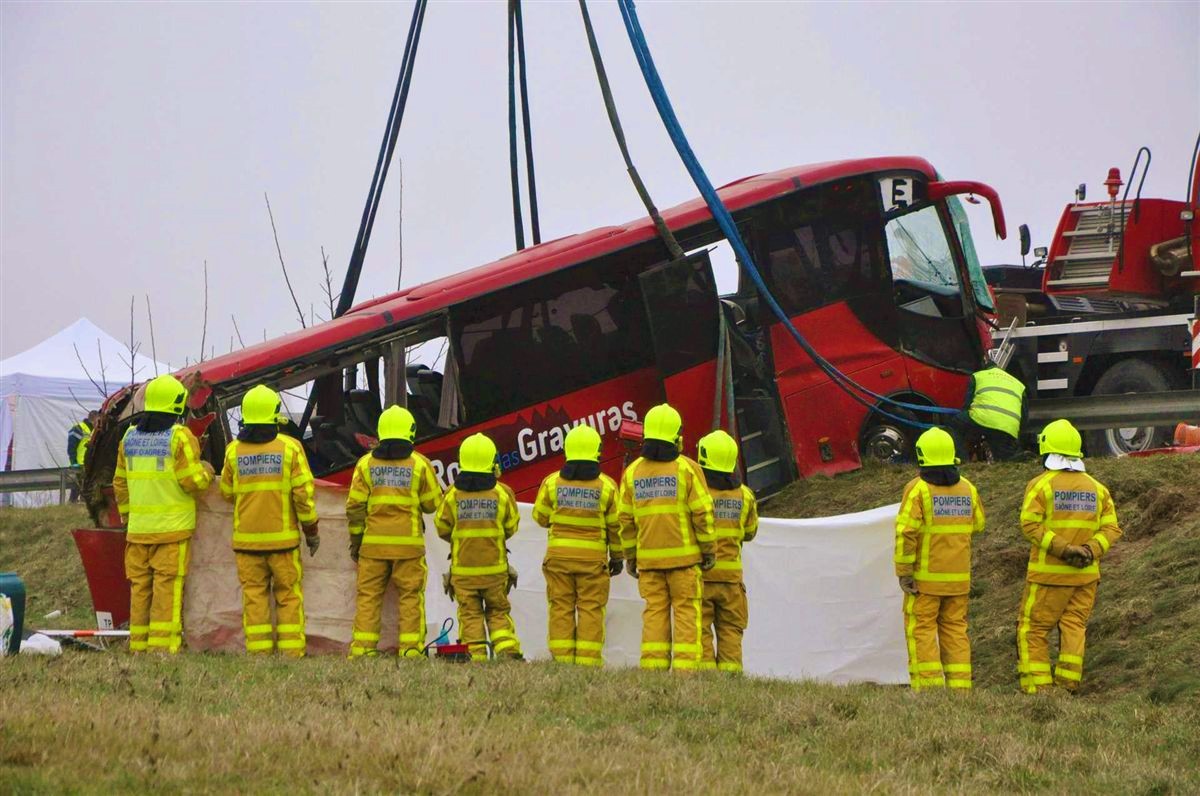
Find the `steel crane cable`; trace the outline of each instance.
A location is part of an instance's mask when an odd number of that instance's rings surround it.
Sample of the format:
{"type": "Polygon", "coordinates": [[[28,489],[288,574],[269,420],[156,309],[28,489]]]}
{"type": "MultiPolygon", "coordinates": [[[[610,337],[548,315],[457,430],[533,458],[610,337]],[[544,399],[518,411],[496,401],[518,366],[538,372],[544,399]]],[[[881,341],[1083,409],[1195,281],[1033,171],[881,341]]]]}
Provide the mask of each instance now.
{"type": "MultiPolygon", "coordinates": [[[[339,317],[345,314],[352,306],[391,160],[404,114],[428,0],[417,0],[410,23],[397,82],[384,134],[356,239],[334,316],[339,317]]],[[[307,426],[316,404],[316,391],[309,395],[299,426],[301,434],[307,426]]]]}
{"type": "Polygon", "coordinates": [[[638,63],[660,116],[684,164],[725,237],[729,240],[739,264],[755,284],[772,311],[786,327],[793,338],[821,370],[831,377],[850,397],[871,410],[902,424],[928,429],[928,424],[892,414],[871,403],[854,391],[860,392],[876,400],[907,411],[951,415],[959,413],[956,409],[926,406],[897,401],[877,393],[856,382],[823,357],[796,328],[768,288],[753,261],[732,217],[717,193],[691,148],[677,118],[654,64],[632,0],[617,0],[638,63]]]}
{"type": "Polygon", "coordinates": [[[339,317],[349,310],[352,305],[362,267],[404,114],[428,0],[416,0],[402,59],[401,67],[380,151],[345,281],[334,316],[339,317]]]}
{"type": "Polygon", "coordinates": [[[525,249],[525,239],[521,203],[519,167],[517,117],[517,93],[519,88],[530,210],[530,221],[533,244],[538,245],[541,240],[529,106],[523,24],[520,0],[508,0],[508,107],[510,174],[512,194],[515,242],[517,250],[525,249]]]}

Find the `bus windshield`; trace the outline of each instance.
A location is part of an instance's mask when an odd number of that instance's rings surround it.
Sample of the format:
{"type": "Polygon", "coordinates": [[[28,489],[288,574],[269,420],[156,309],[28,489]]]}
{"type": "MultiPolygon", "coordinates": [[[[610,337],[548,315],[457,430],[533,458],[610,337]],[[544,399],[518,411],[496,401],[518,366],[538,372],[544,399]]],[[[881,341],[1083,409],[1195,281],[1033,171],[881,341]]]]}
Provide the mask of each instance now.
{"type": "Polygon", "coordinates": [[[981,309],[987,312],[995,312],[995,307],[976,251],[966,213],[959,198],[950,196],[948,204],[954,227],[959,239],[966,263],[976,304],[981,309]]]}

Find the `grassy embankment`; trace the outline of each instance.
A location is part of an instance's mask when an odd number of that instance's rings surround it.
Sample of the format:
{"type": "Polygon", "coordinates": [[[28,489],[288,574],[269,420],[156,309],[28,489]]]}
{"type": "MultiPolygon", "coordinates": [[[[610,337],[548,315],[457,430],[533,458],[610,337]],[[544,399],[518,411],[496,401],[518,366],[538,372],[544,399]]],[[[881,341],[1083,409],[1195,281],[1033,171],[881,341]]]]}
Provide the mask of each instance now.
{"type": "MultiPolygon", "coordinates": [[[[460,792],[647,791],[681,788],[702,792],[1016,791],[1189,793],[1200,786],[1200,498],[1200,458],[1092,463],[1094,475],[1110,483],[1127,536],[1106,562],[1099,603],[1091,625],[1084,695],[1070,699],[1015,694],[1011,642],[1025,551],[1016,523],[1017,502],[1034,465],[969,468],[989,510],[989,532],[979,540],[972,617],[980,689],[969,695],[910,693],[901,687],[846,687],[707,676],[684,678],[632,671],[575,671],[543,664],[462,667],[324,658],[294,663],[229,656],[186,655],[174,660],[132,659],[121,653],[69,653],[58,659],[19,658],[0,665],[0,792],[187,790],[460,792]]],[[[0,571],[18,569],[29,585],[31,617],[62,607],[66,624],[86,625],[91,619],[81,568],[66,530],[81,516],[70,508],[0,513],[0,571]]],[[[892,503],[911,472],[873,467],[861,473],[798,484],[768,508],[772,515],[811,516],[892,503]]]]}

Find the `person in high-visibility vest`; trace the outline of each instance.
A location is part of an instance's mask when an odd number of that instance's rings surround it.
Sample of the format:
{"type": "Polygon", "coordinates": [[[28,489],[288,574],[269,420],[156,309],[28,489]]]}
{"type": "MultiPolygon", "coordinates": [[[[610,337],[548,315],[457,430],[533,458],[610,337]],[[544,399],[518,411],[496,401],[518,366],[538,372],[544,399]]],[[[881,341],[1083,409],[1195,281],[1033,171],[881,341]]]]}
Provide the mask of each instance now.
{"type": "Polygon", "coordinates": [[[989,357],[983,368],[970,376],[962,411],[948,419],[947,425],[954,433],[958,458],[965,459],[968,437],[981,434],[987,443],[994,460],[1007,461],[1019,458],[1023,454],[1019,436],[1026,422],[1028,409],[1025,386],[1020,380],[995,364],[989,357]]]}
{"type": "Polygon", "coordinates": [[[1099,561],[1122,536],[1110,490],[1085,472],[1080,434],[1068,420],[1059,419],[1045,426],[1038,439],[1045,472],[1028,482],[1021,510],[1022,532],[1031,544],[1025,588],[1021,599],[1018,620],[1018,670],[1022,689],[1028,694],[1057,686],[1074,693],[1082,680],[1086,626],[1094,605],[1100,576],[1099,561]],[[1052,670],[1050,659],[1049,634],[1056,626],[1059,632],[1059,656],[1052,670]]]}
{"type": "Polygon", "coordinates": [[[605,636],[605,616],[610,590],[610,578],[620,573],[623,567],[616,483],[600,471],[601,436],[587,424],[569,430],[564,443],[565,463],[561,470],[547,476],[540,485],[533,511],[533,518],[541,526],[549,529],[547,549],[543,565],[548,605],[548,647],[554,661],[589,666],[601,666],[605,636]]]}
{"type": "Polygon", "coordinates": [[[125,434],[119,446],[113,481],[114,494],[122,520],[126,522],[125,572],[130,584],[130,651],[178,652],[182,643],[182,608],[185,580],[191,556],[190,540],[196,525],[196,496],[204,492],[215,477],[212,465],[201,459],[199,442],[187,427],[178,423],[187,401],[187,389],[172,375],[160,375],[147,384],[144,393],[145,411],[125,434]]]}
{"type": "Polygon", "coordinates": [[[357,601],[350,653],[351,657],[375,654],[380,640],[380,627],[384,595],[389,583],[395,583],[398,594],[398,654],[402,657],[422,654],[426,633],[425,596],[427,573],[423,514],[435,512],[443,493],[429,460],[415,450],[416,424],[413,416],[405,407],[389,406],[378,420],[378,446],[359,460],[354,470],[346,504],[350,538],[350,556],[357,564],[357,601]]]}
{"type": "Polygon", "coordinates": [[[95,428],[99,418],[99,411],[90,411],[86,419],[74,424],[68,431],[67,448],[67,457],[68,465],[73,471],[69,492],[69,502],[74,503],[78,501],[82,480],[82,470],[95,428]]]}
{"type": "Polygon", "coordinates": [[[695,461],[681,455],[682,421],[678,412],[667,403],[650,408],[645,417],[642,454],[625,469],[620,484],[619,511],[623,551],[629,573],[639,580],[639,592],[644,600],[640,668],[648,669],[698,670],[701,656],[702,592],[702,572],[712,569],[716,561],[712,503],[701,468],[695,461]]]}
{"type": "Polygon", "coordinates": [[[722,429],[702,437],[698,444],[698,463],[702,469],[713,504],[716,562],[703,576],[702,629],[702,668],[733,672],[742,672],[742,639],[748,624],[748,601],[743,579],[742,546],[756,537],[758,525],[756,496],[741,480],[737,472],[738,447],[736,441],[722,429]]]}
{"type": "Polygon", "coordinates": [[[234,505],[232,542],[243,599],[243,624],[247,652],[254,654],[269,654],[277,648],[285,656],[302,657],[306,649],[302,583],[303,572],[299,548],[302,539],[312,556],[318,550],[320,539],[314,499],[314,482],[304,449],[298,440],[279,433],[276,417],[282,405],[278,394],[262,384],[250,389],[242,399],[242,427],[237,439],[227,446],[220,481],[222,496],[234,505]],[[271,595],[275,603],[275,627],[271,621],[271,595]]]}
{"type": "Polygon", "coordinates": [[[82,467],[86,456],[99,415],[99,411],[90,411],[85,419],[74,424],[68,431],[67,448],[67,454],[68,466],[75,468],[82,467]]]}
{"type": "Polygon", "coordinates": [[[434,516],[439,537],[451,544],[450,569],[443,587],[458,606],[460,640],[468,645],[473,660],[487,660],[489,644],[495,656],[517,659],[522,658],[519,639],[512,618],[508,593],[516,584],[516,572],[510,566],[505,542],[517,532],[519,518],[515,495],[508,486],[498,481],[497,447],[486,435],[477,433],[466,438],[459,447],[459,471],[434,516]]]}
{"type": "Polygon", "coordinates": [[[931,428],[918,437],[915,447],[920,474],[906,485],[895,524],[895,572],[904,595],[903,608],[911,689],[915,691],[932,688],[971,689],[973,681],[967,618],[970,585],[972,536],[985,528],[984,508],[974,485],[958,473],[953,437],[942,428],[931,428]]]}

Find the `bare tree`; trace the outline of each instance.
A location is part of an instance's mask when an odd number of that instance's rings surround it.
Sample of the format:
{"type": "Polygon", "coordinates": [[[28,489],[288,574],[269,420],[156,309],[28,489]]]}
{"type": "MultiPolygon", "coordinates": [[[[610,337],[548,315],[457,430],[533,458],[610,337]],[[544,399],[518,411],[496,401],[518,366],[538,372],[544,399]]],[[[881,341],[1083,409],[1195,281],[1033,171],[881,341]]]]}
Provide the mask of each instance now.
{"type": "Polygon", "coordinates": [[[321,321],[333,319],[335,311],[335,305],[340,296],[340,290],[336,295],[333,291],[332,285],[333,281],[328,263],[329,258],[322,245],[321,250],[323,265],[324,280],[320,287],[325,295],[329,313],[328,318],[317,316],[321,321]]]}
{"type": "Polygon", "coordinates": [[[86,376],[102,398],[106,398],[108,394],[106,387],[106,382],[105,375],[103,371],[103,363],[101,358],[101,381],[105,383],[103,386],[93,378],[80,353],[77,346],[73,342],[73,347],[78,361],[82,368],[86,376]]]}
{"type": "Polygon", "coordinates": [[[130,387],[136,382],[136,378],[141,369],[136,367],[136,357],[137,353],[140,349],[140,342],[135,342],[134,337],[134,325],[135,297],[131,295],[130,314],[130,335],[127,344],[127,350],[129,354],[128,362],[121,356],[121,360],[125,366],[129,368],[130,374],[130,387]]]}
{"type": "Polygon", "coordinates": [[[204,352],[206,339],[208,304],[208,289],[207,266],[207,261],[204,259],[203,270],[204,287],[203,306],[202,337],[200,349],[200,362],[204,362],[204,352]]]}
{"type": "Polygon", "coordinates": [[[152,351],[152,362],[155,376],[158,376],[157,364],[157,356],[155,343],[153,321],[149,296],[146,293],[145,297],[147,309],[148,322],[152,351]]]}
{"type": "Polygon", "coordinates": [[[267,207],[277,252],[287,287],[295,305],[302,328],[306,328],[304,316],[294,291],[291,284],[282,253],[268,195],[264,191],[264,197],[267,207]]]}
{"type": "Polygon", "coordinates": [[[245,348],[245,344],[241,335],[235,316],[231,313],[231,319],[236,335],[239,344],[241,348],[245,348]]]}

